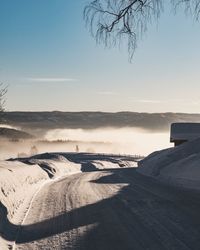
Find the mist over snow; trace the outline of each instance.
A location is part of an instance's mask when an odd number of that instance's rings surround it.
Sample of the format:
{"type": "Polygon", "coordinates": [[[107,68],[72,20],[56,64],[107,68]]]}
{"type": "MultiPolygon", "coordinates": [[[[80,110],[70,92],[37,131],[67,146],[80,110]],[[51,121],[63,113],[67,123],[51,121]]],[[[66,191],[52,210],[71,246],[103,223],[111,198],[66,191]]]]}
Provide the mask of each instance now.
{"type": "MultiPolygon", "coordinates": [[[[164,132],[154,133],[149,132],[145,130],[133,128],[106,128],[102,129],[94,129],[90,130],[80,129],[57,129],[49,130],[46,134],[44,138],[51,141],[56,140],[68,140],[85,142],[89,142],[93,143],[98,142],[110,143],[111,145],[109,150],[114,153],[137,154],[146,155],[154,151],[158,150],[172,146],[169,142],[169,133],[164,132]]],[[[109,149],[105,148],[105,149],[106,152],[109,149]]],[[[101,151],[104,151],[103,147],[101,151]]]]}
{"type": "MultiPolygon", "coordinates": [[[[75,152],[78,145],[79,152],[102,153],[127,154],[134,155],[141,155],[146,156],[154,151],[155,151],[173,146],[169,142],[169,133],[165,132],[151,132],[147,130],[135,128],[113,128],[92,129],[55,129],[47,130],[47,132],[39,134],[35,131],[29,131],[36,136],[34,139],[22,139],[20,140],[0,139],[0,160],[16,157],[20,155],[26,154],[27,156],[31,156],[31,149],[34,145],[37,149],[37,153],[54,152],[75,152]]],[[[10,128],[15,128],[8,125],[1,125],[10,128]]]]}

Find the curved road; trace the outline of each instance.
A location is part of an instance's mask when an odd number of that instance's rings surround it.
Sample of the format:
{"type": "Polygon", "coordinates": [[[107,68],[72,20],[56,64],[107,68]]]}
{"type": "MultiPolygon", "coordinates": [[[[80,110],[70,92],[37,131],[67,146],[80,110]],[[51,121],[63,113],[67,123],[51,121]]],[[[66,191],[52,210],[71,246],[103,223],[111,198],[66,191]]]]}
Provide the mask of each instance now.
{"type": "Polygon", "coordinates": [[[128,249],[135,250],[161,250],[165,249],[172,250],[186,250],[190,249],[195,250],[200,250],[200,194],[189,191],[179,190],[172,187],[168,187],[150,178],[142,176],[133,169],[116,169],[76,174],[50,183],[46,184],[37,195],[34,200],[24,223],[20,228],[16,242],[15,249],[72,249],[95,250],[124,250],[128,249]]]}

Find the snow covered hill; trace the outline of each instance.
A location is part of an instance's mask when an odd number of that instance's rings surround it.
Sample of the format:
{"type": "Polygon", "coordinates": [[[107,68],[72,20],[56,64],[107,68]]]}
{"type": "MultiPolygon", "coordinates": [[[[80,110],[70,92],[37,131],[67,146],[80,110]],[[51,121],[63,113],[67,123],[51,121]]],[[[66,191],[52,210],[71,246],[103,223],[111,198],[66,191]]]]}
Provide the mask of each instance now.
{"type": "Polygon", "coordinates": [[[139,162],[137,171],[145,175],[152,176],[162,181],[165,181],[171,184],[180,186],[185,188],[189,188],[200,189],[200,138],[196,139],[196,140],[185,143],[177,147],[173,148],[166,149],[161,151],[155,152],[151,154],[143,160],[139,162]]]}

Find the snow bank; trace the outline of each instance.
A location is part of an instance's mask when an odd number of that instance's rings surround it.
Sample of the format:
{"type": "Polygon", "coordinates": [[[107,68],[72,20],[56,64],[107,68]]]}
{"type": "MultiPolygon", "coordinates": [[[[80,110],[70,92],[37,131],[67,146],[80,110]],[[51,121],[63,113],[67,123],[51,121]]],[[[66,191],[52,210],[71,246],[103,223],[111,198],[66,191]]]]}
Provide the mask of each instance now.
{"type": "Polygon", "coordinates": [[[137,171],[145,175],[152,176],[161,180],[166,181],[172,184],[180,186],[187,188],[191,188],[200,189],[200,137],[198,139],[185,143],[177,147],[167,149],[153,153],[138,163],[138,167],[137,171]]]}
{"type": "Polygon", "coordinates": [[[0,161],[0,201],[7,209],[8,219],[13,222],[19,222],[19,218],[16,219],[16,212],[18,208],[26,203],[26,207],[32,197],[34,193],[45,181],[63,176],[65,175],[72,174],[79,172],[83,172],[92,171],[100,169],[123,167],[129,167],[134,166],[134,161],[129,161],[128,157],[123,160],[119,157],[114,158],[108,155],[89,154],[57,153],[47,153],[45,154],[38,155],[28,158],[12,159],[8,161],[0,161]]]}
{"type": "MultiPolygon", "coordinates": [[[[83,172],[94,171],[100,169],[123,167],[130,167],[135,165],[133,157],[123,157],[119,156],[95,154],[81,153],[48,153],[34,156],[28,158],[11,159],[7,161],[0,161],[0,234],[7,232],[7,224],[11,223],[14,225],[21,225],[30,205],[35,196],[42,186],[49,181],[71,174],[83,172]]],[[[0,249],[9,249],[8,243],[12,245],[12,243],[7,242],[2,238],[0,238],[0,249]]],[[[18,232],[14,232],[15,235],[18,232]]]]}
{"type": "Polygon", "coordinates": [[[13,222],[19,222],[19,218],[16,218],[16,212],[18,208],[25,204],[27,205],[33,195],[36,191],[44,182],[53,178],[57,178],[67,174],[75,173],[81,171],[81,166],[78,164],[70,162],[62,156],[58,155],[56,158],[52,159],[35,159],[31,157],[22,159],[15,159],[7,161],[0,161],[0,201],[7,209],[8,219],[13,222]]]}
{"type": "Polygon", "coordinates": [[[84,172],[95,171],[101,169],[115,168],[124,167],[136,167],[136,160],[134,160],[134,157],[128,156],[114,155],[104,154],[82,153],[45,153],[28,158],[24,158],[18,159],[27,164],[37,164],[45,171],[46,171],[50,178],[53,178],[64,174],[68,174],[76,172],[84,172]]]}
{"type": "Polygon", "coordinates": [[[36,189],[41,183],[48,179],[48,175],[37,165],[28,166],[20,162],[16,162],[0,161],[0,202],[7,208],[8,218],[12,222],[17,210],[27,199],[29,200],[36,189]]]}
{"type": "Polygon", "coordinates": [[[101,161],[95,160],[97,161],[93,161],[93,165],[97,168],[96,169],[102,170],[105,169],[109,169],[123,167],[135,167],[138,165],[134,162],[132,162],[119,160],[115,162],[111,161],[101,161]]]}
{"type": "MultiPolygon", "coordinates": [[[[34,196],[41,187],[51,179],[54,178],[60,177],[67,174],[78,172],[80,172],[80,164],[74,164],[66,160],[64,157],[61,156],[54,160],[50,159],[43,160],[37,159],[26,159],[24,163],[17,160],[9,161],[0,161],[0,233],[5,233],[7,226],[8,221],[14,225],[20,225],[27,212],[32,200],[34,196]]],[[[2,238],[0,238],[0,249],[8,249],[9,242],[7,242],[2,238]]]]}
{"type": "Polygon", "coordinates": [[[36,164],[43,170],[48,174],[49,178],[56,178],[64,175],[78,173],[76,172],[81,172],[81,164],[77,163],[71,162],[66,158],[62,155],[58,153],[57,154],[53,153],[44,153],[46,154],[37,155],[33,157],[22,159],[18,159],[21,161],[27,164],[28,165],[36,164]]]}
{"type": "MultiPolygon", "coordinates": [[[[7,225],[7,221],[13,224],[18,225],[22,222],[26,212],[36,191],[38,190],[45,181],[49,179],[47,173],[45,172],[37,165],[28,166],[25,164],[18,162],[0,161],[0,232],[2,233],[10,229],[5,229],[7,225]]],[[[0,249],[8,249],[8,243],[0,237],[0,249]]]]}

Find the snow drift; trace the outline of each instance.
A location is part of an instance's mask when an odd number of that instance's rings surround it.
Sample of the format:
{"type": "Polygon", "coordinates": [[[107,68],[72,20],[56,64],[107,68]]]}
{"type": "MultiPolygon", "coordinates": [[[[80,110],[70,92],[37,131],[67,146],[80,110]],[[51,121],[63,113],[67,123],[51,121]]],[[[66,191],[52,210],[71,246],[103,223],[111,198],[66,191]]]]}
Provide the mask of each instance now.
{"type": "Polygon", "coordinates": [[[24,164],[19,162],[15,162],[1,161],[0,164],[0,201],[7,209],[8,215],[8,219],[13,220],[13,217],[19,207],[23,204],[25,200],[29,199],[35,191],[39,184],[48,179],[48,175],[37,165],[28,166],[24,164]]]}
{"type": "MultiPolygon", "coordinates": [[[[0,236],[7,230],[7,224],[11,223],[14,225],[18,225],[23,224],[23,220],[28,212],[31,203],[40,189],[48,182],[58,178],[62,178],[66,175],[109,168],[124,167],[130,167],[135,166],[134,157],[129,156],[123,157],[125,156],[106,155],[82,153],[47,153],[43,154],[25,158],[11,159],[7,161],[0,161],[0,236]]],[[[9,243],[0,237],[0,245],[1,249],[10,249],[13,243],[9,243]]],[[[14,232],[15,235],[18,232],[14,232]]]]}
{"type": "MultiPolygon", "coordinates": [[[[0,233],[2,233],[6,230],[6,225],[8,222],[17,225],[21,224],[35,195],[40,189],[42,186],[53,179],[58,178],[64,176],[68,174],[76,173],[81,171],[81,165],[69,161],[61,155],[56,155],[44,154],[43,157],[38,156],[36,157],[17,159],[11,159],[7,161],[0,161],[0,233]]],[[[7,249],[7,243],[0,237],[0,249],[7,249]]]]}
{"type": "Polygon", "coordinates": [[[145,175],[152,176],[168,183],[186,188],[200,189],[200,137],[198,139],[185,143],[177,147],[155,152],[151,154],[143,160],[139,162],[137,171],[145,175]]]}
{"type": "MultiPolygon", "coordinates": [[[[21,224],[28,208],[35,193],[48,178],[47,172],[45,172],[37,165],[28,166],[20,162],[16,162],[0,161],[0,232],[2,233],[6,230],[6,220],[14,224],[21,224]]],[[[0,237],[0,243],[1,249],[7,249],[7,243],[0,237]]]]}

